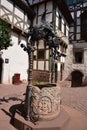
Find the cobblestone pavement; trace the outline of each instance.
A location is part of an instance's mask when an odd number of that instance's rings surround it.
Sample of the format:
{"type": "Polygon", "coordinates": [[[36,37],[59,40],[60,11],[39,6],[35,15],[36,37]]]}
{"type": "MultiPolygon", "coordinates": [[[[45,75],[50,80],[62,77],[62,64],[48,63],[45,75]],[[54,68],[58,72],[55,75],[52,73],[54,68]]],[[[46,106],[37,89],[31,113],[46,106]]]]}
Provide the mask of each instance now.
{"type": "Polygon", "coordinates": [[[70,88],[72,87],[68,88],[70,87],[62,87],[61,90],[61,101],[62,105],[66,105],[79,111],[87,117],[87,86],[83,87],[76,87],[70,88]]]}

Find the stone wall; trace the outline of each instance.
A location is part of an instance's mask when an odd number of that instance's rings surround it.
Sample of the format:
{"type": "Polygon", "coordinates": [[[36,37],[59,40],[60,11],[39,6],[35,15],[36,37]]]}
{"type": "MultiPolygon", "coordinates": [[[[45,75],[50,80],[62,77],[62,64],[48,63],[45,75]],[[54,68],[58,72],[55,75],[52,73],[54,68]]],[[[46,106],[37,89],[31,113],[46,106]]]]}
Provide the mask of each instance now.
{"type": "Polygon", "coordinates": [[[83,84],[86,85],[87,85],[87,48],[84,48],[84,71],[83,84]]]}
{"type": "Polygon", "coordinates": [[[51,78],[51,73],[48,71],[33,71],[33,80],[36,80],[44,82],[50,82],[51,78]]]}
{"type": "MultiPolygon", "coordinates": [[[[73,61],[74,57],[73,52],[73,46],[71,43],[68,47],[67,51],[67,55],[65,61],[65,65],[62,77],[62,81],[66,81],[64,80],[71,81],[72,79],[71,75],[74,70],[75,71],[80,71],[83,75],[82,83],[83,85],[87,85],[87,48],[84,48],[83,55],[84,61],[83,59],[84,63],[82,64],[77,64],[75,63],[74,65],[73,61]]],[[[50,82],[51,80],[51,73],[48,71],[33,71],[33,79],[36,80],[46,82],[50,82]]],[[[57,80],[60,81],[61,79],[61,74],[59,71],[57,75],[57,80]]]]}
{"type": "Polygon", "coordinates": [[[68,47],[65,61],[65,65],[63,75],[63,80],[69,79],[68,80],[71,78],[70,75],[70,74],[72,71],[73,57],[73,45],[68,45],[68,47]]]}
{"type": "Polygon", "coordinates": [[[72,79],[71,75],[73,71],[80,71],[83,75],[82,83],[83,85],[87,85],[87,48],[84,48],[83,55],[84,61],[83,59],[84,63],[82,64],[77,64],[75,63],[74,65],[73,61],[74,57],[73,52],[73,45],[69,45],[68,47],[67,54],[65,62],[65,64],[63,76],[63,81],[68,80],[68,81],[71,80],[72,80],[72,79]]]}

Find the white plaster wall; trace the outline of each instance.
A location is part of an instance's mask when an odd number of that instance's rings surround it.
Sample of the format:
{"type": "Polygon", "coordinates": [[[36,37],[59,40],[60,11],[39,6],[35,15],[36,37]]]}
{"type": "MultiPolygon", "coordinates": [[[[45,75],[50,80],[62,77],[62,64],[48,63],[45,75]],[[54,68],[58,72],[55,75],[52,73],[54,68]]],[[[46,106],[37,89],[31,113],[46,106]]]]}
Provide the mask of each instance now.
{"type": "Polygon", "coordinates": [[[17,5],[15,8],[15,14],[16,16],[14,18],[14,24],[17,24],[15,25],[21,28],[23,28],[23,24],[24,14],[23,10],[21,10],[17,5]],[[19,22],[21,23],[18,23],[19,22]]]}
{"type": "Polygon", "coordinates": [[[15,8],[15,14],[21,18],[23,19],[24,18],[24,14],[23,10],[21,10],[17,5],[15,8]]]}
{"type": "Polygon", "coordinates": [[[27,33],[29,31],[30,23],[31,23],[28,18],[26,14],[25,16],[25,20],[24,29],[27,33]]]}
{"type": "Polygon", "coordinates": [[[2,5],[7,8],[6,9],[3,9],[1,8],[1,10],[0,10],[0,16],[3,16],[3,18],[5,18],[11,21],[10,22],[12,22],[12,16],[10,12],[13,12],[13,4],[11,2],[8,2],[7,0],[1,0],[1,5],[2,5]],[[6,13],[10,15],[5,15],[6,13]],[[7,9],[7,10],[6,9],[7,9]],[[9,13],[10,13],[10,14],[9,13]]]}
{"type": "Polygon", "coordinates": [[[41,40],[40,39],[38,49],[44,49],[44,42],[45,41],[41,40]]]}
{"type": "Polygon", "coordinates": [[[46,14],[46,21],[50,23],[51,21],[52,23],[52,13],[48,13],[50,14],[46,14]]]}
{"type": "Polygon", "coordinates": [[[36,69],[37,67],[37,61],[34,61],[33,64],[33,69],[36,69]]]}
{"type": "Polygon", "coordinates": [[[1,0],[1,5],[2,5],[8,9],[8,10],[13,11],[13,4],[10,2],[6,0],[1,0]]]}
{"type": "MultiPolygon", "coordinates": [[[[2,4],[5,8],[6,6],[6,9],[2,8],[4,9],[1,8],[0,12],[0,16],[3,16],[1,17],[8,19],[11,23],[13,18],[13,17],[11,13],[12,11],[13,13],[13,3],[7,0],[1,0],[1,6],[2,4]],[[6,14],[7,14],[7,15],[6,16],[6,14]]],[[[14,25],[18,26],[19,28],[23,28],[24,12],[25,11],[21,10],[18,6],[15,6],[14,15],[15,13],[14,20],[14,25]],[[18,22],[19,22],[19,23],[18,24],[18,22]]],[[[27,24],[28,22],[28,18],[26,14],[25,16],[25,23],[24,30],[27,31],[28,31],[29,25],[27,24]]]]}
{"type": "MultiPolygon", "coordinates": [[[[18,35],[14,33],[12,35],[12,40],[13,46],[8,48],[7,50],[3,50],[3,54],[2,57],[4,61],[3,70],[3,81],[1,82],[6,83],[12,83],[12,78],[15,73],[20,73],[20,79],[23,80],[27,80],[27,76],[28,62],[28,58],[27,53],[23,51],[23,50],[20,46],[19,44],[18,46],[18,35]],[[6,64],[5,61],[6,58],[9,59],[9,63],[6,64]]],[[[23,38],[22,42],[25,42],[23,38]]]]}
{"type": "Polygon", "coordinates": [[[46,50],[46,59],[49,59],[49,50],[46,50]]]}
{"type": "Polygon", "coordinates": [[[38,25],[42,24],[41,23],[41,16],[38,16],[38,25]]]}
{"type": "Polygon", "coordinates": [[[40,4],[38,12],[38,15],[44,14],[43,13],[45,9],[44,4],[40,4]]]}
{"type": "Polygon", "coordinates": [[[84,51],[84,60],[85,72],[87,76],[87,48],[85,48],[84,51]]]}
{"type": "Polygon", "coordinates": [[[45,68],[48,72],[49,68],[49,61],[46,61],[46,65],[45,68]]]}
{"type": "Polygon", "coordinates": [[[53,6],[52,1],[48,1],[47,3],[46,10],[47,8],[47,13],[50,12],[52,12],[53,6]]]}
{"type": "Polygon", "coordinates": [[[44,61],[38,61],[38,70],[44,70],[44,61]]]}

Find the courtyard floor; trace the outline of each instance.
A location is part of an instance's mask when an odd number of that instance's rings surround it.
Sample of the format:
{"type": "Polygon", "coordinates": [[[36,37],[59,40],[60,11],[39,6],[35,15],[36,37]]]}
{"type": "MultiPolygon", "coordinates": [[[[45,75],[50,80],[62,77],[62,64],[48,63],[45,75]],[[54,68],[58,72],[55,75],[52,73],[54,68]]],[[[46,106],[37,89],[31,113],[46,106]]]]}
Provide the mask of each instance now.
{"type": "MultiPolygon", "coordinates": [[[[69,122],[66,130],[87,130],[87,86],[83,87],[77,87],[73,88],[66,86],[68,87],[61,87],[61,107],[63,107],[67,113],[68,113],[70,117],[70,121],[69,122]]],[[[14,105],[19,104],[24,100],[24,94],[26,90],[26,84],[14,85],[10,85],[0,84],[0,130],[16,130],[11,123],[11,119],[12,115],[11,107],[14,105]]]]}

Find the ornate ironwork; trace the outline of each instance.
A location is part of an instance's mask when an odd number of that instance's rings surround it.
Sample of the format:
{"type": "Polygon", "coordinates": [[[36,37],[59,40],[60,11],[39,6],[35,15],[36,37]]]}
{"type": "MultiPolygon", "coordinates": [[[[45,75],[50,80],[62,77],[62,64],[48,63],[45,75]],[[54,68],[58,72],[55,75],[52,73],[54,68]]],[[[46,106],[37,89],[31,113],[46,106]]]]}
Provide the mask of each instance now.
{"type": "Polygon", "coordinates": [[[31,117],[30,111],[31,113],[31,99],[32,83],[32,65],[33,63],[32,58],[32,54],[35,50],[34,45],[33,47],[31,43],[33,42],[33,43],[38,41],[42,39],[44,39],[46,43],[52,51],[52,53],[51,57],[53,57],[53,59],[58,59],[59,56],[60,58],[60,53],[58,52],[59,44],[59,40],[55,33],[53,28],[52,25],[46,22],[43,22],[42,24],[38,26],[38,25],[31,27],[30,28],[28,34],[28,39],[27,46],[26,46],[22,44],[21,45],[21,46],[24,50],[25,51],[28,53],[29,66],[28,79],[28,83],[26,91],[25,107],[26,114],[26,118],[27,120],[31,120],[31,119],[30,115],[31,117]]]}

